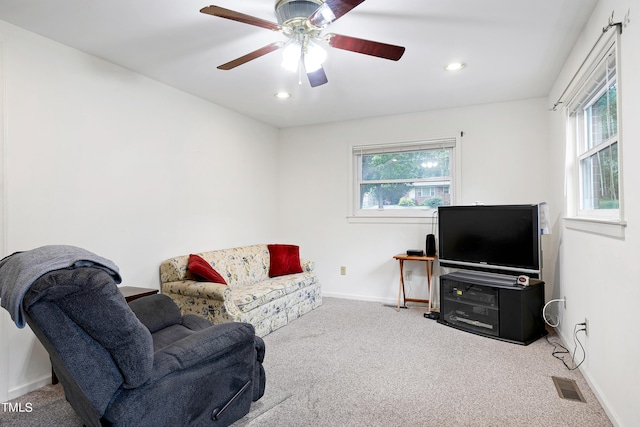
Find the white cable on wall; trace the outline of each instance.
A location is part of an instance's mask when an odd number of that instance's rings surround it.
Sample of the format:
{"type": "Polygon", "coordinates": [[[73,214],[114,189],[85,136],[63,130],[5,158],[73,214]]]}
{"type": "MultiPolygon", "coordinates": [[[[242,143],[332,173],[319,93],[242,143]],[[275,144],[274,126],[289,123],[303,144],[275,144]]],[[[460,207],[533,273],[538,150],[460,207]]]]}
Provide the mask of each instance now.
{"type": "Polygon", "coordinates": [[[551,324],[547,319],[545,312],[548,305],[554,302],[563,302],[566,300],[563,298],[561,299],[553,299],[548,302],[544,305],[542,315],[543,315],[543,319],[547,325],[554,328],[558,326],[559,324],[559,318],[557,315],[555,324],[551,324]]]}

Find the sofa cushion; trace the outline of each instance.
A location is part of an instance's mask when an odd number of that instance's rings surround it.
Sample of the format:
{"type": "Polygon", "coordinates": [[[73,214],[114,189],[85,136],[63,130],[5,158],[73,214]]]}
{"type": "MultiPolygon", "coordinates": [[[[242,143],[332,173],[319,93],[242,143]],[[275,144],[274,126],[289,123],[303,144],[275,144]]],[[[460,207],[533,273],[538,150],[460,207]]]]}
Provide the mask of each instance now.
{"type": "Polygon", "coordinates": [[[298,290],[308,286],[316,281],[316,276],[312,274],[304,273],[271,278],[257,284],[235,287],[233,291],[233,301],[240,311],[245,313],[298,290]]]}
{"type": "Polygon", "coordinates": [[[303,272],[300,261],[299,252],[299,246],[295,245],[277,244],[270,244],[268,247],[270,255],[270,260],[269,277],[275,277],[303,272]]]}
{"type": "Polygon", "coordinates": [[[194,254],[189,255],[188,267],[187,267],[196,280],[201,281],[206,281],[210,282],[223,284],[227,284],[224,278],[205,260],[201,257],[194,254]]]}

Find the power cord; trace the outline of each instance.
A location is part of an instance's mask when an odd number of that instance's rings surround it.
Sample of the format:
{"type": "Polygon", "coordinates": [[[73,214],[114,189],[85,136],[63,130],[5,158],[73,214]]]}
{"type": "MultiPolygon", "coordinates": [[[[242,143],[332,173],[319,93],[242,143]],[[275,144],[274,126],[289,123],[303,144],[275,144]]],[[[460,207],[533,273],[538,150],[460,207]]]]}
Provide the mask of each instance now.
{"type": "Polygon", "coordinates": [[[573,355],[571,353],[566,347],[559,343],[550,341],[548,337],[549,336],[545,336],[547,343],[554,347],[552,354],[557,359],[562,361],[565,366],[568,370],[574,370],[578,368],[583,363],[586,358],[586,353],[584,347],[578,338],[577,335],[578,332],[586,332],[586,323],[582,322],[575,325],[573,335],[574,342],[574,346],[573,355]],[[575,361],[575,357],[578,345],[580,345],[582,352],[583,356],[581,360],[577,365],[575,361]],[[565,354],[571,355],[571,359],[573,367],[570,367],[564,359],[565,354]],[[556,349],[559,347],[562,348],[562,351],[556,349]],[[582,326],[582,329],[578,329],[579,326],[582,326]]]}
{"type": "Polygon", "coordinates": [[[555,324],[550,323],[551,319],[546,314],[546,309],[549,304],[556,302],[565,302],[565,301],[564,297],[560,299],[553,299],[548,302],[544,305],[542,313],[545,323],[551,327],[555,328],[559,325],[560,321],[559,320],[559,316],[555,316],[556,319],[555,324]]]}

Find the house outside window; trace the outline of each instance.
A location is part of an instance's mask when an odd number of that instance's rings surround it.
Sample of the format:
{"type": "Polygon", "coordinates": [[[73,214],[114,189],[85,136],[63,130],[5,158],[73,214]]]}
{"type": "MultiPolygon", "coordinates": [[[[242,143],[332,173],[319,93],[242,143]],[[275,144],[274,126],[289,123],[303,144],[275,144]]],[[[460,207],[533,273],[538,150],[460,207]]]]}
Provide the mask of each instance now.
{"type": "Polygon", "coordinates": [[[352,172],[353,176],[352,195],[353,216],[405,216],[409,217],[422,216],[430,216],[437,207],[454,204],[455,173],[456,137],[412,142],[352,146],[352,172]]]}
{"type": "Polygon", "coordinates": [[[418,206],[429,204],[429,200],[437,200],[440,205],[446,206],[451,205],[450,190],[450,182],[445,182],[443,183],[431,183],[415,184],[415,201],[418,206]]]}
{"type": "Polygon", "coordinates": [[[416,197],[426,198],[427,197],[432,197],[436,195],[436,191],[434,186],[423,186],[425,187],[420,187],[416,188],[416,197]]]}
{"type": "Polygon", "coordinates": [[[573,152],[573,165],[570,169],[573,195],[569,203],[569,215],[577,218],[616,221],[622,221],[621,207],[622,203],[620,165],[621,156],[618,119],[619,115],[619,105],[618,101],[620,90],[617,62],[617,44],[614,38],[608,44],[601,55],[596,58],[571,100],[567,105],[567,121],[569,152],[573,152]]]}

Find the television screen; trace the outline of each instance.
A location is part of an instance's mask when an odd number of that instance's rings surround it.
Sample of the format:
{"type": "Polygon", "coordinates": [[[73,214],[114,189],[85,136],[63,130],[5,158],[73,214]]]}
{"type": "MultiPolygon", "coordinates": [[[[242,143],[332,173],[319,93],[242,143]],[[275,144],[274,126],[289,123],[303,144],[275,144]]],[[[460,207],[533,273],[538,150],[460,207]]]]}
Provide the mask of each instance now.
{"type": "Polygon", "coordinates": [[[441,266],[506,273],[527,274],[539,278],[540,270],[540,239],[538,205],[493,205],[491,206],[441,206],[438,211],[439,259],[441,266]]]}

